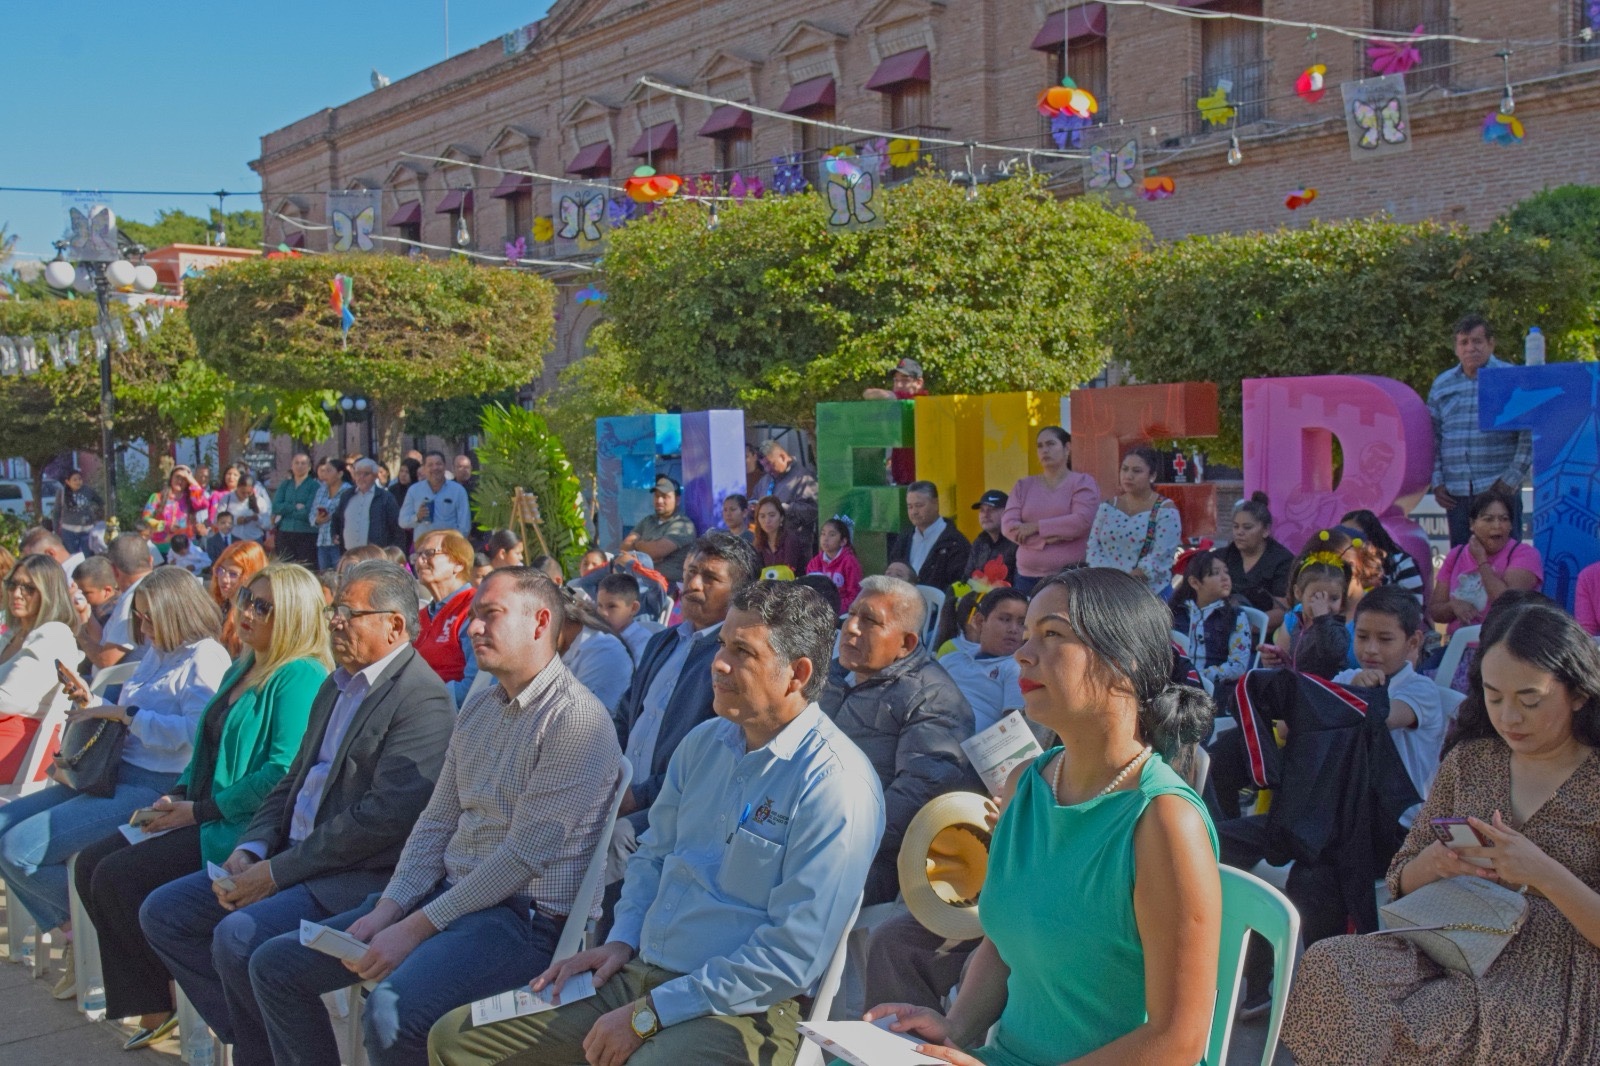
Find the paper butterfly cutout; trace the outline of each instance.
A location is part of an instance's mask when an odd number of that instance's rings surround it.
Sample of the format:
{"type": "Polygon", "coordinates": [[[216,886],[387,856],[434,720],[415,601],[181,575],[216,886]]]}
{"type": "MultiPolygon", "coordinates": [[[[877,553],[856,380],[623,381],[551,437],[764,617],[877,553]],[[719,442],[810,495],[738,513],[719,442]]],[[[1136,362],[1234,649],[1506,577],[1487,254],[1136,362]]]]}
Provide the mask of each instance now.
{"type": "Polygon", "coordinates": [[[637,213],[637,204],[631,199],[623,195],[622,197],[612,197],[609,201],[607,207],[607,216],[609,224],[614,228],[620,228],[636,217],[637,213]]]}
{"type": "Polygon", "coordinates": [[[1219,83],[1211,94],[1199,97],[1196,104],[1204,120],[1214,126],[1225,125],[1235,117],[1236,111],[1229,103],[1227,96],[1232,84],[1219,83]]]}
{"type": "Polygon", "coordinates": [[[1285,198],[1285,206],[1291,210],[1296,210],[1303,206],[1307,205],[1316,199],[1318,194],[1315,188],[1300,187],[1290,191],[1285,198]]]}
{"type": "Polygon", "coordinates": [[[1082,139],[1083,131],[1092,125],[1092,120],[1074,115],[1063,113],[1051,117],[1051,133],[1053,142],[1058,149],[1066,149],[1069,145],[1073,147],[1082,147],[1082,139]]]}
{"type": "Polygon", "coordinates": [[[534,220],[531,231],[534,241],[541,244],[550,242],[554,236],[554,225],[548,217],[542,216],[534,220]]]}
{"type": "Polygon", "coordinates": [[[1138,145],[1136,140],[1131,139],[1115,152],[1100,146],[1091,147],[1090,160],[1091,175],[1087,184],[1090,189],[1101,189],[1113,184],[1120,189],[1129,189],[1135,180],[1132,172],[1138,163],[1138,145]]]}
{"type": "Polygon", "coordinates": [[[506,242],[504,247],[506,259],[513,265],[527,254],[527,242],[526,237],[520,236],[513,242],[506,242]]]}
{"type": "Polygon", "coordinates": [[[376,222],[376,211],[369,205],[353,216],[341,210],[336,209],[331,212],[331,219],[335,234],[333,250],[339,252],[348,252],[354,247],[362,251],[372,251],[375,246],[371,236],[376,222]]]}
{"type": "Polygon", "coordinates": [[[1175,182],[1170,176],[1151,176],[1143,179],[1139,195],[1147,201],[1157,201],[1172,197],[1175,193],[1175,182]]]}
{"type": "Polygon", "coordinates": [[[826,183],[826,195],[831,212],[828,224],[834,228],[852,228],[876,223],[879,219],[879,214],[872,204],[876,191],[874,176],[857,168],[854,182],[837,174],[826,183]]]}
{"type": "MultiPolygon", "coordinates": [[[[1380,75],[1403,74],[1417,66],[1421,61],[1420,50],[1409,40],[1385,40],[1370,43],[1366,49],[1366,53],[1372,65],[1373,70],[1380,75]]],[[[1420,36],[1425,30],[1425,24],[1418,24],[1413,33],[1420,36]]]]}
{"type": "Polygon", "coordinates": [[[1324,64],[1317,64],[1307,68],[1299,77],[1296,82],[1296,91],[1298,95],[1309,103],[1319,103],[1326,94],[1325,82],[1326,68],[1324,64]]]}
{"type": "Polygon", "coordinates": [[[807,183],[800,155],[786,157],[780,156],[773,159],[774,171],[773,188],[775,192],[781,195],[797,194],[805,189],[807,183]]]}
{"type": "Polygon", "coordinates": [[[1487,114],[1483,124],[1482,133],[1482,140],[1488,144],[1511,145],[1521,142],[1524,138],[1525,130],[1522,122],[1513,115],[1502,114],[1498,111],[1492,111],[1487,114]]]}
{"type": "Polygon", "coordinates": [[[116,237],[115,215],[108,207],[94,207],[91,214],[86,216],[81,210],[75,207],[69,210],[71,258],[83,261],[111,262],[120,258],[116,237]]]}
{"type": "Polygon", "coordinates": [[[580,305],[589,305],[602,303],[606,301],[606,294],[594,286],[590,285],[578,290],[575,296],[575,301],[580,305]]]}
{"type": "Polygon", "coordinates": [[[1357,142],[1360,147],[1366,149],[1376,149],[1381,141],[1390,144],[1401,144],[1407,140],[1407,127],[1401,116],[1401,101],[1397,98],[1391,98],[1377,106],[1365,101],[1357,101],[1351,106],[1355,122],[1363,131],[1357,142]]]}
{"type": "Polygon", "coordinates": [[[597,243],[603,238],[599,225],[606,212],[606,199],[598,190],[584,190],[561,194],[557,206],[557,214],[561,224],[556,234],[563,240],[584,240],[597,243]]]}
{"type": "Polygon", "coordinates": [[[852,157],[845,155],[828,155],[822,161],[823,168],[830,176],[830,183],[836,178],[853,187],[861,182],[868,172],[852,157]]]}

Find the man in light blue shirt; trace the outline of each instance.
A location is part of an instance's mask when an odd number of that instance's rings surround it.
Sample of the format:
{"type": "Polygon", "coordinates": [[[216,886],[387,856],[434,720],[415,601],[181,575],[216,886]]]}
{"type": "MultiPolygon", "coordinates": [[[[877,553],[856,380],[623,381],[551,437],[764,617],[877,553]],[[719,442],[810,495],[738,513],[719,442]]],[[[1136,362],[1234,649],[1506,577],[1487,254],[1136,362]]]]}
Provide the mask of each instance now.
{"type": "Polygon", "coordinates": [[[472,520],[467,492],[460,483],[446,479],[445,456],[439,451],[429,451],[425,457],[421,472],[424,477],[409,488],[399,514],[399,526],[413,532],[414,543],[419,543],[428,533],[444,529],[454,529],[470,539],[472,520]]]}
{"type": "Polygon", "coordinates": [[[793,583],[757,582],[736,591],[712,667],[716,718],[695,728],[673,753],[664,787],[650,810],[650,824],[630,862],[609,943],[553,966],[531,984],[538,991],[591,971],[599,988],[595,996],[546,1012],[474,1028],[469,1008],[452,1011],[430,1033],[430,1058],[454,1066],[517,1060],[531,1063],[608,1062],[647,1066],[792,1062],[799,1044],[797,998],[812,993],[852,919],[885,823],[878,777],[865,757],[816,705],[835,632],[832,612],[813,591],[793,583]]]}

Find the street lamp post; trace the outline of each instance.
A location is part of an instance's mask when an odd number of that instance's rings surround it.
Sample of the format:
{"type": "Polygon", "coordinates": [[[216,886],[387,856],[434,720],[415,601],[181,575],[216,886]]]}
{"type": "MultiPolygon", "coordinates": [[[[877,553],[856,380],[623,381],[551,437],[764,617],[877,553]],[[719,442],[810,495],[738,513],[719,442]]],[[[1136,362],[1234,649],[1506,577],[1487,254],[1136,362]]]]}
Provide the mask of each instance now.
{"type": "MultiPolygon", "coordinates": [[[[102,225],[92,225],[69,241],[56,241],[57,258],[45,266],[46,283],[57,289],[72,288],[85,293],[92,291],[96,297],[101,342],[96,345],[99,364],[101,449],[105,510],[108,517],[116,513],[113,440],[114,401],[111,365],[113,326],[108,297],[112,291],[132,288],[147,292],[156,288],[155,270],[147,265],[136,266],[122,257],[121,243],[106,236],[115,233],[114,217],[107,208],[94,211],[94,223],[100,223],[102,213],[107,216],[102,225]]],[[[127,249],[134,255],[142,255],[144,249],[130,244],[127,249]]]]}

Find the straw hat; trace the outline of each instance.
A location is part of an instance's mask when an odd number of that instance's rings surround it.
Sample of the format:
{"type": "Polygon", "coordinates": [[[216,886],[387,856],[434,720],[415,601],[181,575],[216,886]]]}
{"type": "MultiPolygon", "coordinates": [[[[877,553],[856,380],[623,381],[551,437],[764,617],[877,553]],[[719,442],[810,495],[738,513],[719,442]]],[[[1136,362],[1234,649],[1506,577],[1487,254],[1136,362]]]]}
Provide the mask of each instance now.
{"type": "Polygon", "coordinates": [[[991,835],[987,826],[985,797],[973,793],[953,792],[936,797],[919,811],[908,827],[898,854],[898,872],[902,895],[910,913],[928,930],[949,940],[968,940],[983,936],[977,901],[986,876],[991,835]]]}

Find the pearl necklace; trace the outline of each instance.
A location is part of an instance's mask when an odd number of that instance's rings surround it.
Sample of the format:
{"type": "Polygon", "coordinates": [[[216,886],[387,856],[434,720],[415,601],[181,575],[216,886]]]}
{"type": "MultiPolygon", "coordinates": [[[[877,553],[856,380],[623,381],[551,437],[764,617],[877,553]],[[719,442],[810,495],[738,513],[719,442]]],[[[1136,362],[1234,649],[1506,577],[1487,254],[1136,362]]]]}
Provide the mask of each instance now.
{"type": "MultiPolygon", "coordinates": [[[[1097,799],[1105,796],[1116,790],[1128,776],[1152,754],[1153,750],[1151,746],[1147,745],[1120,769],[1108,785],[1093,797],[1097,799]]],[[[1065,750],[1058,756],[1051,780],[1054,794],[1059,803],[1062,793],[1062,776],[1065,763],[1065,750]]]]}

